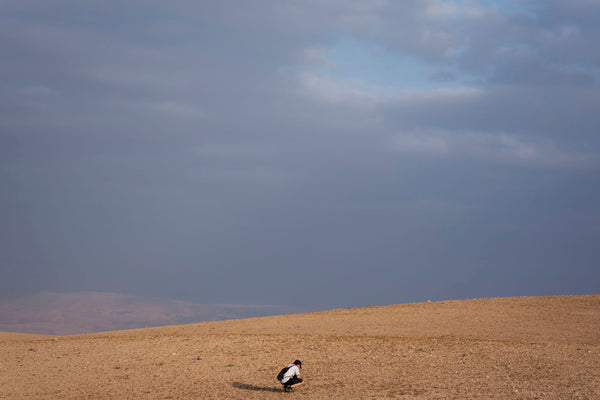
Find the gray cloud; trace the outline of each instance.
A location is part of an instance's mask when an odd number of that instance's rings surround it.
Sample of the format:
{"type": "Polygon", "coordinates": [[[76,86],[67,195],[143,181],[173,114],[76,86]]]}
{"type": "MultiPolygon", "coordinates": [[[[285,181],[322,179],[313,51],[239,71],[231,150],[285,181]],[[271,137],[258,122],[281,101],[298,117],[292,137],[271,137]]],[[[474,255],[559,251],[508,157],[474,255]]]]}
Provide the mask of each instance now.
{"type": "Polygon", "coordinates": [[[296,303],[345,306],[457,297],[582,293],[597,290],[598,199],[598,67],[596,5],[589,2],[527,2],[525,13],[471,2],[415,1],[399,3],[357,1],[318,2],[128,2],[4,2],[0,7],[0,186],[0,263],[3,275],[2,292],[93,290],[171,297],[205,302],[296,303]],[[399,57],[412,57],[442,77],[436,88],[406,90],[369,81],[367,74],[350,78],[321,72],[337,42],[348,37],[374,44],[399,57]],[[302,292],[303,298],[284,300],[289,292],[302,292]]]}

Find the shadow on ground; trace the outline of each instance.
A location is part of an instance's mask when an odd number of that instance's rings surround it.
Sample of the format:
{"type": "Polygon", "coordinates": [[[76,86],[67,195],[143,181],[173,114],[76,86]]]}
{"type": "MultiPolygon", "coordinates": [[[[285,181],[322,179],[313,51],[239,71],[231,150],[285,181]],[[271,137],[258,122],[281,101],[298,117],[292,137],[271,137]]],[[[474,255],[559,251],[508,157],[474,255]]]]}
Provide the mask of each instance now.
{"type": "Polygon", "coordinates": [[[233,382],[232,386],[238,389],[248,390],[255,391],[276,392],[282,392],[282,388],[267,387],[255,386],[255,385],[238,382],[233,382]]]}

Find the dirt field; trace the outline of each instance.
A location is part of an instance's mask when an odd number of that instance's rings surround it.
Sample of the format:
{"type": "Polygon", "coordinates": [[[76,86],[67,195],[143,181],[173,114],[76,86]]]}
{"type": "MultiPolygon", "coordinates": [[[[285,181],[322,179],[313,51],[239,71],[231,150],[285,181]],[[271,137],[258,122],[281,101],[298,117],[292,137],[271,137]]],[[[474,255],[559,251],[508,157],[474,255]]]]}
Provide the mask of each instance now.
{"type": "Polygon", "coordinates": [[[532,297],[452,301],[387,306],[322,312],[62,337],[37,337],[33,335],[0,334],[0,399],[388,399],[600,399],[600,295],[586,296],[532,297]],[[292,393],[284,393],[275,377],[280,368],[297,358],[303,361],[303,374],[306,384],[292,393]]]}

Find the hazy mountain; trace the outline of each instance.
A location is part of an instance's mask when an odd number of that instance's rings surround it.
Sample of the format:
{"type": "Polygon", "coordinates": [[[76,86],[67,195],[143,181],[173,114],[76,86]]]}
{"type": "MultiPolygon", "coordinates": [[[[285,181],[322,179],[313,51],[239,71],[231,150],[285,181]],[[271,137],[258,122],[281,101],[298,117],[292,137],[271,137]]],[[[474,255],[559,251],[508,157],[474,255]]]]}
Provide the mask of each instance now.
{"type": "Polygon", "coordinates": [[[41,293],[29,296],[0,300],[0,331],[59,335],[106,331],[220,320],[293,313],[311,310],[283,306],[263,305],[204,304],[152,298],[144,298],[114,293],[83,292],[79,293],[41,293]]]}

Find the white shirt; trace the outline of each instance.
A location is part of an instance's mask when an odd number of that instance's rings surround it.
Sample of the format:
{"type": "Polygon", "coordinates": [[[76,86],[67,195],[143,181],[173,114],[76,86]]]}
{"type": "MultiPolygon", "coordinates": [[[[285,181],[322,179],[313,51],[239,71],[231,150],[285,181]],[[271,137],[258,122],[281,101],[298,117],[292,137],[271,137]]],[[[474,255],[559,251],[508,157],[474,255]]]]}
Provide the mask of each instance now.
{"type": "Polygon", "coordinates": [[[289,368],[284,375],[283,380],[282,378],[281,383],[284,383],[294,376],[299,375],[300,375],[300,371],[298,367],[294,364],[290,364],[289,367],[289,368]]]}

